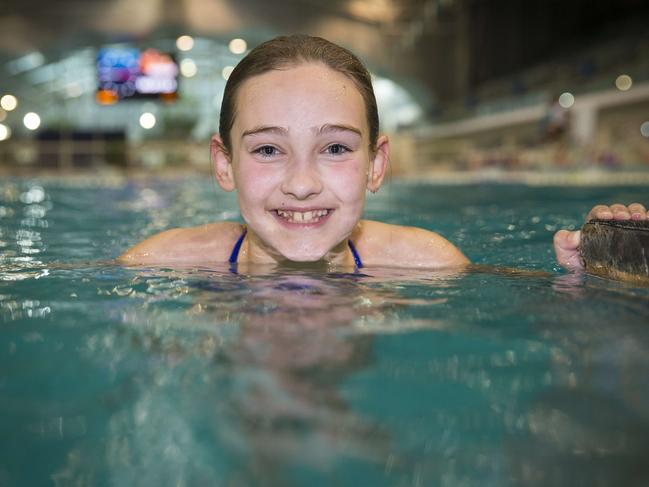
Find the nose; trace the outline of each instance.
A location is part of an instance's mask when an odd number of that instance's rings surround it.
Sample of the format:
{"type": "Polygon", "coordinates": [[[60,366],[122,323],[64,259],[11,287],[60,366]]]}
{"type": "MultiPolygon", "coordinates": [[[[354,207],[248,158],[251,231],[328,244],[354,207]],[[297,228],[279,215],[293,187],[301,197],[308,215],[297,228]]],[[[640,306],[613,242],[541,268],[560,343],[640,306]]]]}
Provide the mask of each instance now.
{"type": "Polygon", "coordinates": [[[299,200],[304,200],[318,194],[322,191],[322,182],[315,166],[315,162],[307,159],[292,160],[287,168],[285,176],[282,184],[281,189],[284,194],[291,195],[299,200]]]}

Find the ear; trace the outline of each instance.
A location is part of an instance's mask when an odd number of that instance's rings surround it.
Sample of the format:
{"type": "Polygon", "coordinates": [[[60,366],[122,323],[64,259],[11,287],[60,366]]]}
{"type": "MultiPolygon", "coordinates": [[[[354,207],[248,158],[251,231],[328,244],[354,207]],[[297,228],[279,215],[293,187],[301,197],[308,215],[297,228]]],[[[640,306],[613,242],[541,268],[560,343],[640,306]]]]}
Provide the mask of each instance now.
{"type": "Polygon", "coordinates": [[[367,188],[372,192],[378,191],[384,179],[387,167],[389,163],[389,141],[387,136],[381,136],[378,140],[374,155],[370,162],[368,177],[367,188]]]}
{"type": "Polygon", "coordinates": [[[232,191],[236,188],[230,156],[222,140],[218,135],[214,135],[211,139],[210,147],[211,159],[214,166],[214,174],[217,182],[222,189],[226,191],[232,191]]]}

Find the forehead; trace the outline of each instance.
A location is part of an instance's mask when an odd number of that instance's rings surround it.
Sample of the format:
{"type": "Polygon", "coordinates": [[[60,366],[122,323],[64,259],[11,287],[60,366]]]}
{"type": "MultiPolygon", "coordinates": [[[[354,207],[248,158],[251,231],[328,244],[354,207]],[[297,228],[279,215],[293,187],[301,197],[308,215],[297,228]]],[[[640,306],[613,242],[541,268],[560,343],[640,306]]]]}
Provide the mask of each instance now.
{"type": "Polygon", "coordinates": [[[279,70],[273,70],[246,80],[240,87],[236,100],[236,115],[233,128],[245,129],[257,125],[284,126],[290,128],[294,126],[309,127],[321,125],[325,123],[344,123],[356,125],[365,133],[367,128],[364,100],[355,84],[350,78],[319,63],[305,63],[279,70]]]}

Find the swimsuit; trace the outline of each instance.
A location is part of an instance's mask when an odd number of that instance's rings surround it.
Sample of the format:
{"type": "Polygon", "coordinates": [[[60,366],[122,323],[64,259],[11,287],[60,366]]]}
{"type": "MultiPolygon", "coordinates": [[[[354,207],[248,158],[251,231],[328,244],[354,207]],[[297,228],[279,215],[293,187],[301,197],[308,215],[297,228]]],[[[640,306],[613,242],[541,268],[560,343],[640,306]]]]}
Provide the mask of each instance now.
{"type": "Polygon", "coordinates": [[[228,260],[229,264],[236,264],[238,259],[238,255],[242,244],[247,232],[248,231],[244,229],[243,233],[241,235],[235,244],[233,248],[230,256],[228,260]]]}
{"type": "Polygon", "coordinates": [[[348,245],[352,253],[355,263],[357,269],[359,269],[363,267],[362,262],[360,256],[357,251],[351,240],[348,240],[348,245]]]}
{"type": "MultiPolygon", "coordinates": [[[[238,259],[238,255],[242,244],[247,232],[245,229],[238,239],[233,248],[230,256],[228,260],[229,264],[236,264],[238,259]]],[[[357,251],[351,240],[348,240],[348,245],[352,253],[355,263],[357,269],[363,268],[362,262],[360,256],[357,251]]]]}

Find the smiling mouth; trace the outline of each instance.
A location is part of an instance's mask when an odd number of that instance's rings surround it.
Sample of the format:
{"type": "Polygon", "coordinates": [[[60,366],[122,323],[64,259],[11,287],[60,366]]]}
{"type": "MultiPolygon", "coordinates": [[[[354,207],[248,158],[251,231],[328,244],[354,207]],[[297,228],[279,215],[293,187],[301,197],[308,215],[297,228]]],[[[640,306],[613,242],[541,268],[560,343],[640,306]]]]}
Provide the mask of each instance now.
{"type": "Polygon", "coordinates": [[[281,219],[286,222],[296,224],[314,224],[319,222],[326,218],[333,212],[333,210],[327,209],[319,209],[306,211],[284,210],[280,210],[278,209],[273,212],[281,219]]]}

